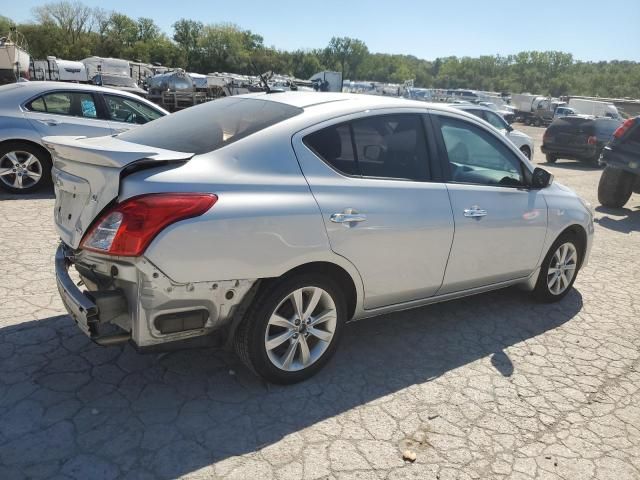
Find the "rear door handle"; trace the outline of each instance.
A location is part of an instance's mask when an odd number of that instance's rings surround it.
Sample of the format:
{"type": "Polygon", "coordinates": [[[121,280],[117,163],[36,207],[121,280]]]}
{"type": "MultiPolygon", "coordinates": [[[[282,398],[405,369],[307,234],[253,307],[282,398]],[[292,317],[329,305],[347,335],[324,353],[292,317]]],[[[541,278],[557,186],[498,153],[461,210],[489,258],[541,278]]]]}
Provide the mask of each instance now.
{"type": "Polygon", "coordinates": [[[351,213],[335,213],[330,216],[330,220],[335,223],[354,223],[363,222],[367,220],[366,215],[358,213],[353,212],[351,213]]]}
{"type": "Polygon", "coordinates": [[[470,208],[464,209],[463,213],[465,217],[477,218],[478,217],[483,217],[487,215],[487,210],[479,208],[478,206],[473,206],[470,208]]]}
{"type": "Polygon", "coordinates": [[[57,120],[51,119],[37,119],[37,121],[45,125],[50,126],[56,126],[60,124],[61,122],[57,120]]]}

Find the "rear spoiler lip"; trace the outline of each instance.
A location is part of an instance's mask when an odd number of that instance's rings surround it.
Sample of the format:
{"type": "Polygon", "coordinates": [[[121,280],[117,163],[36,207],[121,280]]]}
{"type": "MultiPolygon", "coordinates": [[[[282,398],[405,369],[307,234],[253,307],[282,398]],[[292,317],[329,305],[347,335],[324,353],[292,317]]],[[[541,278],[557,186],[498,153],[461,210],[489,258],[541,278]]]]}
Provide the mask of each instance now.
{"type": "Polygon", "coordinates": [[[120,180],[134,173],[151,168],[157,168],[168,165],[179,165],[186,164],[193,156],[181,159],[171,159],[161,160],[150,158],[141,158],[130,163],[125,166],[120,173],[120,180]]]}
{"type": "Polygon", "coordinates": [[[128,142],[119,139],[115,136],[94,137],[48,136],[41,139],[44,145],[51,153],[54,163],[58,160],[65,161],[80,162],[100,166],[116,168],[125,168],[129,165],[142,160],[155,162],[176,161],[186,162],[193,157],[195,153],[174,151],[128,142]]]}

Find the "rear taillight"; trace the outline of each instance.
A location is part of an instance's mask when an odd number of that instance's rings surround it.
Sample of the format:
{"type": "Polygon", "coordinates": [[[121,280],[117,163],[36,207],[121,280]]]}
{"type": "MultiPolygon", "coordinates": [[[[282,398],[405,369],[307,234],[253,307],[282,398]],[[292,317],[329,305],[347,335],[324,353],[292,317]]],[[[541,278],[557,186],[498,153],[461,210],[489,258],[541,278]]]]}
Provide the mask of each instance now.
{"type": "Polygon", "coordinates": [[[119,256],[137,256],[141,255],[156,235],[169,225],[182,220],[199,216],[208,211],[216,202],[218,198],[215,194],[190,193],[168,193],[164,194],[149,194],[131,198],[110,208],[99,217],[82,241],[81,247],[88,250],[119,256]]]}
{"type": "Polygon", "coordinates": [[[592,145],[596,145],[597,141],[597,137],[592,135],[590,136],[589,136],[587,140],[587,144],[592,145]]]}
{"type": "Polygon", "coordinates": [[[633,125],[635,122],[635,118],[630,118],[625,121],[621,126],[616,129],[613,135],[613,137],[618,139],[622,137],[633,125]]]}

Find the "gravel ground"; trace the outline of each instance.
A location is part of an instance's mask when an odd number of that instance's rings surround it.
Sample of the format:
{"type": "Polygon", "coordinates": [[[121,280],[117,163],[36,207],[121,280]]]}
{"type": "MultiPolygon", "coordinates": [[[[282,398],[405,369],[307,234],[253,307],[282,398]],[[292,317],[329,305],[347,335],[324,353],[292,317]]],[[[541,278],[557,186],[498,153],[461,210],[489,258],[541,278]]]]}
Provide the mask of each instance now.
{"type": "MultiPolygon", "coordinates": [[[[596,237],[591,260],[564,301],[553,305],[536,305],[523,292],[511,289],[350,324],[335,360],[313,380],[289,388],[266,385],[246,371],[232,354],[210,348],[141,356],[128,346],[103,348],[91,344],[66,315],[57,294],[53,273],[54,234],[51,193],[25,197],[0,195],[0,479],[41,478],[110,479],[115,478],[364,479],[639,479],[640,471],[640,196],[634,195],[624,211],[596,208],[596,237]],[[402,459],[405,449],[417,454],[414,463],[402,459]]],[[[575,162],[562,160],[548,170],[595,205],[599,171],[575,162]]],[[[542,129],[517,126],[536,138],[535,162],[544,162],[540,149],[542,129]]]]}

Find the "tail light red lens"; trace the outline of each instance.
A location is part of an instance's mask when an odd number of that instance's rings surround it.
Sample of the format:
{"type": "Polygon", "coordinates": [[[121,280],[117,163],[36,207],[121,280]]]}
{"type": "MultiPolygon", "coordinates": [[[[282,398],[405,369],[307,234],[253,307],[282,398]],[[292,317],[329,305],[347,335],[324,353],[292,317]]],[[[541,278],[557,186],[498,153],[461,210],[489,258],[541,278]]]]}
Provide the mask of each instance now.
{"type": "Polygon", "coordinates": [[[630,118],[625,121],[621,126],[616,129],[613,135],[614,138],[621,138],[633,125],[635,121],[635,118],[630,118]]]}
{"type": "Polygon", "coordinates": [[[597,137],[592,135],[588,137],[587,142],[590,145],[596,145],[597,141],[597,137]]]}
{"type": "Polygon", "coordinates": [[[100,216],[86,235],[81,243],[81,247],[88,250],[119,256],[138,256],[142,254],[154,238],[166,227],[179,221],[199,216],[208,211],[216,202],[218,198],[215,194],[189,193],[167,193],[165,194],[151,194],[134,197],[112,207],[100,216]]]}

